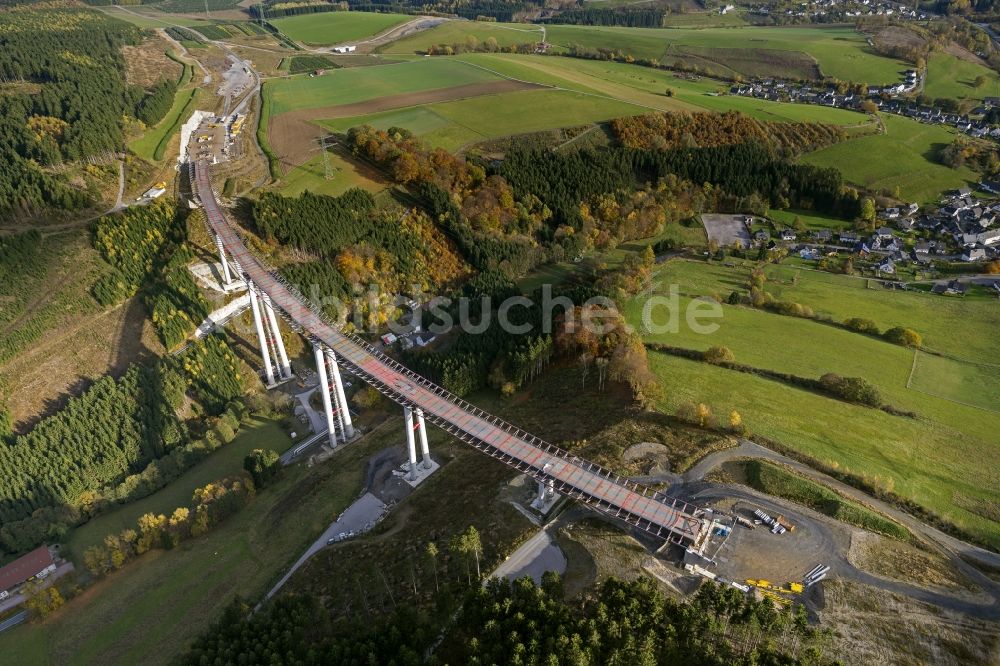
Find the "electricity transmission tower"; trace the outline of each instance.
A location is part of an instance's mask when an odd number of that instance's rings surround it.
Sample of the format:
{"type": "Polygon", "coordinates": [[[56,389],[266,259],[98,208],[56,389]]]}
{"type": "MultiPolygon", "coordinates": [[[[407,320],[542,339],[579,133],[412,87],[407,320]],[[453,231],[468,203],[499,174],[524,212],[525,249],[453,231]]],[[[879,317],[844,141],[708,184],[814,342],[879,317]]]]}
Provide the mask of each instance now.
{"type": "Polygon", "coordinates": [[[327,150],[326,135],[318,138],[323,158],[324,172],[324,176],[326,180],[333,180],[333,174],[332,165],[330,164],[329,155],[327,150]]]}

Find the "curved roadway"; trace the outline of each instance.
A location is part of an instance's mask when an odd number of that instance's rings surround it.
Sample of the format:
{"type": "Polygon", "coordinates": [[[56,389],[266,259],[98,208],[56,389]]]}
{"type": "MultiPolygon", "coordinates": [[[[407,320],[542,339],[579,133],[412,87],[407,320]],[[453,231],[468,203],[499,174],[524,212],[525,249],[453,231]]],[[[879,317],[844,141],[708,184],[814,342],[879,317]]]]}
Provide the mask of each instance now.
{"type": "Polygon", "coordinates": [[[699,543],[704,526],[695,508],[645,487],[559,449],[453,395],[376,350],[358,337],[345,334],[330,323],[298,292],[260,262],[247,248],[220,208],[211,185],[209,162],[200,160],[190,164],[192,189],[205,211],[210,226],[232,257],[239,272],[251,287],[267,294],[289,323],[315,343],[321,343],[335,352],[341,365],[397,403],[422,410],[426,419],[469,444],[542,482],[551,482],[557,490],[657,537],[681,544],[699,543]]]}

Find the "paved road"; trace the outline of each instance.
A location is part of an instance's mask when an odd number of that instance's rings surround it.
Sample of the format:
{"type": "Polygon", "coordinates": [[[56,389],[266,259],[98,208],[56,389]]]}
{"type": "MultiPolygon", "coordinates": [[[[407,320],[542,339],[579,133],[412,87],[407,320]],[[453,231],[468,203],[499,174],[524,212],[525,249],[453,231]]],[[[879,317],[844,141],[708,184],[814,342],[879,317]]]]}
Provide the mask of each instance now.
{"type": "Polygon", "coordinates": [[[386,505],[374,495],[366,492],[340,515],[303,554],[289,570],[267,594],[265,600],[271,598],[303,564],[317,552],[328,546],[328,540],[340,534],[352,531],[356,534],[370,529],[369,525],[374,523],[386,510],[386,505]]]}
{"type": "Polygon", "coordinates": [[[492,573],[490,577],[505,577],[512,580],[528,575],[537,583],[541,583],[542,575],[547,571],[553,571],[560,574],[565,573],[567,562],[562,552],[551,537],[548,526],[543,528],[523,544],[504,562],[492,573]]]}
{"type": "Polygon", "coordinates": [[[23,623],[27,620],[28,615],[27,611],[22,611],[14,615],[0,623],[0,633],[6,630],[23,623]]]}

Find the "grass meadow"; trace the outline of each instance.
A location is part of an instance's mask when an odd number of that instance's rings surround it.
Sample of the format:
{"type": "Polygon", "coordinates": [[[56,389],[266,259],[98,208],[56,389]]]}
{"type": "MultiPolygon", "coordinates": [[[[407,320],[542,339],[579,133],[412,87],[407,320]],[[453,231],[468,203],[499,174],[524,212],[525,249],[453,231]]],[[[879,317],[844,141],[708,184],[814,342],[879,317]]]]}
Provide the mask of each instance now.
{"type": "MultiPolygon", "coordinates": [[[[1000,544],[1000,528],[994,507],[1000,499],[1000,473],[977,462],[985,456],[997,456],[1000,414],[971,406],[969,395],[998,390],[998,376],[983,375],[985,386],[956,382],[948,395],[940,397],[907,388],[913,363],[913,351],[820,322],[784,316],[740,306],[721,305],[723,315],[714,334],[700,335],[682,323],[677,333],[645,333],[646,340],[701,350],[718,345],[729,347],[739,363],[814,378],[828,372],[863,377],[879,388],[885,402],[917,413],[917,418],[894,416],[759,377],[659,353],[650,353],[651,364],[665,391],[660,406],[670,414],[685,402],[704,402],[723,418],[734,408],[754,433],[773,439],[808,456],[848,472],[865,475],[897,493],[914,500],[993,545],[1000,544]]],[[[932,296],[856,288],[810,280],[807,275],[798,284],[770,285],[769,291],[781,298],[809,305],[819,312],[836,312],[835,319],[867,315],[884,328],[894,325],[911,325],[939,345],[955,317],[949,300],[934,301],[932,296]],[[897,303],[887,304],[888,296],[905,297],[897,303]],[[911,299],[923,299],[919,308],[911,299]]],[[[698,262],[676,261],[665,264],[655,277],[660,290],[678,284],[682,307],[694,296],[715,294],[725,298],[732,289],[742,289],[746,274],[742,271],[698,262]]],[[[984,311],[968,315],[972,331],[996,329],[995,315],[984,311]]],[[[961,370],[963,362],[940,357],[933,371],[946,375],[961,370]]],[[[642,325],[642,297],[629,304],[626,317],[634,325],[642,325]]],[[[654,316],[654,323],[663,323],[663,312],[654,316]]]]}
{"type": "Polygon", "coordinates": [[[966,98],[980,101],[987,96],[1000,96],[1000,76],[992,70],[980,64],[961,59],[948,53],[934,52],[929,56],[925,94],[933,98],[966,98]],[[981,87],[975,87],[974,82],[978,76],[984,76],[987,82],[981,87]]]}
{"type": "MultiPolygon", "coordinates": [[[[723,57],[727,49],[748,49],[802,53],[817,62],[823,74],[844,80],[881,84],[898,81],[906,63],[878,55],[870,50],[863,36],[846,27],[715,27],[699,29],[668,28],[660,29],[562,25],[546,26],[547,41],[563,49],[573,44],[593,48],[608,48],[619,49],[638,58],[660,60],[670,49],[696,48],[702,56],[711,57],[714,50],[723,57]]],[[[498,24],[474,22],[448,22],[424,32],[405,37],[383,48],[385,53],[406,53],[421,52],[436,44],[464,43],[470,34],[481,42],[492,36],[501,46],[540,41],[540,31],[520,24],[498,24]]]]}
{"type": "Polygon", "coordinates": [[[434,88],[448,79],[456,85],[493,79],[512,78],[554,87],[558,90],[520,91],[411,106],[375,113],[320,121],[325,127],[338,132],[366,123],[380,128],[405,127],[432,144],[452,150],[484,139],[594,123],[628,115],[671,110],[708,111],[736,109],[763,120],[778,122],[815,121],[851,126],[866,122],[862,115],[837,109],[769,102],[719,94],[723,89],[719,83],[680,79],[670,73],[617,63],[603,63],[556,58],[491,54],[468,54],[460,57],[427,59],[399,65],[340,71],[320,78],[300,78],[268,85],[270,99],[275,99],[275,109],[308,108],[333,101],[349,103],[400,92],[434,88]],[[384,88],[406,78],[408,87],[384,88]],[[362,72],[378,75],[363,78],[362,72]],[[669,86],[674,95],[664,94],[669,86]],[[413,77],[400,75],[415,72],[413,77]]]}
{"type": "Polygon", "coordinates": [[[272,102],[272,117],[289,111],[334,106],[362,102],[388,96],[500,80],[495,74],[447,59],[423,59],[414,61],[388,65],[333,70],[320,77],[299,76],[269,83],[272,102]]]}
{"type": "Polygon", "coordinates": [[[363,39],[379,34],[412,18],[403,14],[346,11],[334,11],[299,15],[272,20],[271,23],[289,38],[310,45],[329,45],[363,39]]]}
{"type": "Polygon", "coordinates": [[[601,122],[620,117],[645,113],[645,108],[601,97],[560,90],[530,90],[494,95],[487,95],[384,112],[376,114],[324,121],[323,125],[334,131],[345,131],[354,125],[369,124],[384,129],[392,126],[403,127],[420,136],[430,144],[454,151],[468,144],[498,137],[601,122]]]}
{"type": "Polygon", "coordinates": [[[672,72],[619,63],[552,57],[503,54],[467,54],[456,58],[492,70],[504,76],[591,93],[604,95],[648,107],[651,112],[657,110],[719,111],[736,110],[763,120],[778,122],[812,121],[849,126],[866,123],[866,118],[860,114],[836,108],[772,102],[727,95],[728,85],[708,79],[691,80],[677,76],[672,72]],[[673,95],[665,95],[668,87],[673,95]]]}
{"type": "Polygon", "coordinates": [[[769,210],[768,217],[774,221],[779,229],[782,226],[791,227],[797,217],[809,229],[829,229],[835,231],[850,229],[853,225],[850,221],[818,214],[812,211],[786,210],[769,210]]]}
{"type": "Polygon", "coordinates": [[[898,186],[902,198],[922,203],[936,200],[942,190],[960,187],[980,179],[969,167],[953,169],[936,162],[937,153],[959,136],[954,129],[937,125],[929,125],[899,116],[883,114],[882,118],[887,131],[883,134],[864,136],[821,149],[804,157],[802,161],[819,166],[838,168],[842,173],[845,180],[868,188],[892,190],[898,186]]]}
{"type": "Polygon", "coordinates": [[[186,27],[209,25],[215,23],[211,21],[172,14],[167,14],[155,8],[135,5],[125,8],[114,6],[103,6],[94,8],[109,15],[142,28],[163,28],[175,25],[186,27]]]}
{"type": "Polygon", "coordinates": [[[157,161],[163,158],[167,142],[197,107],[198,102],[203,98],[202,90],[198,88],[184,87],[177,91],[171,108],[161,121],[146,131],[143,135],[129,142],[128,146],[130,150],[140,157],[148,161],[157,161]]]}
{"type": "Polygon", "coordinates": [[[77,562],[82,562],[85,550],[92,545],[99,545],[107,534],[117,533],[126,528],[136,529],[137,520],[142,514],[149,513],[170,515],[175,508],[191,505],[194,490],[207,484],[243,471],[243,458],[252,450],[258,448],[272,449],[281,454],[291,445],[291,441],[280,426],[280,422],[255,417],[245,422],[236,438],[216,451],[206,459],[163,488],[148,497],[123,505],[90,521],[72,532],[67,544],[69,556],[77,562]]]}
{"type": "Polygon", "coordinates": [[[332,196],[338,196],[350,188],[358,187],[374,193],[384,190],[388,185],[371,169],[351,160],[346,159],[332,149],[328,149],[328,158],[331,169],[331,178],[327,180],[323,157],[319,154],[297,167],[281,178],[279,186],[280,193],[285,196],[297,196],[305,191],[332,196]]]}

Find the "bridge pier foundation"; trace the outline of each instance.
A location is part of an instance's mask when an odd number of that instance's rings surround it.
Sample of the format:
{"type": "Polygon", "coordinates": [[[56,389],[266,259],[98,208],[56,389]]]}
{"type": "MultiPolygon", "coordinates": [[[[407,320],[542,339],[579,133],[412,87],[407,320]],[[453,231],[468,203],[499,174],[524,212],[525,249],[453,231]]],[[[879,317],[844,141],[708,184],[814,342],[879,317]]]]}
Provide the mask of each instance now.
{"type": "Polygon", "coordinates": [[[538,511],[542,516],[546,516],[554,507],[560,498],[560,495],[555,491],[552,479],[545,481],[538,480],[538,492],[535,498],[531,503],[531,507],[538,511]]]}
{"type": "Polygon", "coordinates": [[[325,355],[323,345],[314,343],[314,356],[319,381],[318,386],[321,394],[328,431],[328,438],[331,447],[336,447],[337,443],[334,415],[331,398],[330,387],[326,370],[325,355]]]}

